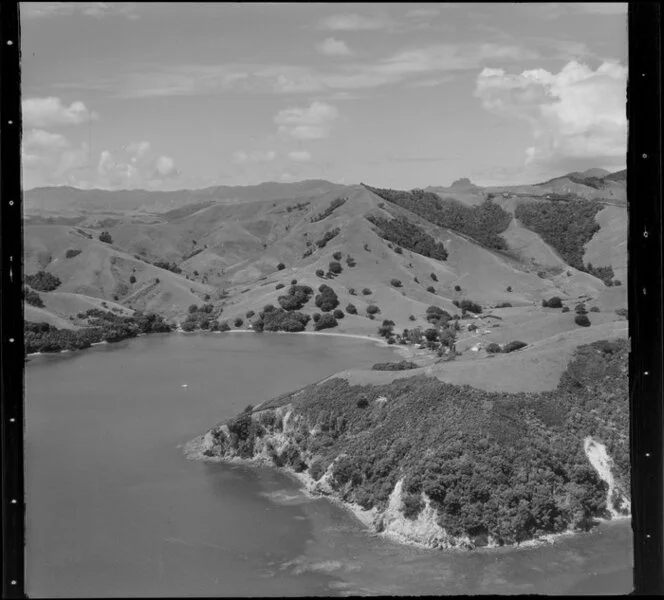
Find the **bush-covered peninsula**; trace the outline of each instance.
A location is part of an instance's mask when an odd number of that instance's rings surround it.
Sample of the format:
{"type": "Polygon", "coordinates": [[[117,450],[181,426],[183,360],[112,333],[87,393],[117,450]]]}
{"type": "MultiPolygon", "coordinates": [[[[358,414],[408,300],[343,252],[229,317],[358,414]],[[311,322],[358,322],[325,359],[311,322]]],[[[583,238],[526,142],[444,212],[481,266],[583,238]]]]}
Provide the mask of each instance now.
{"type": "Polygon", "coordinates": [[[314,492],[328,494],[367,512],[373,529],[433,547],[468,547],[520,543],[543,535],[591,529],[597,518],[629,513],[629,478],[627,341],[600,341],[579,347],[554,391],[535,394],[490,393],[467,386],[454,386],[424,375],[408,376],[385,385],[350,385],[343,377],[332,378],[278,398],[215,427],[203,437],[198,449],[201,456],[224,460],[237,458],[259,460],[306,475],[314,492]]]}

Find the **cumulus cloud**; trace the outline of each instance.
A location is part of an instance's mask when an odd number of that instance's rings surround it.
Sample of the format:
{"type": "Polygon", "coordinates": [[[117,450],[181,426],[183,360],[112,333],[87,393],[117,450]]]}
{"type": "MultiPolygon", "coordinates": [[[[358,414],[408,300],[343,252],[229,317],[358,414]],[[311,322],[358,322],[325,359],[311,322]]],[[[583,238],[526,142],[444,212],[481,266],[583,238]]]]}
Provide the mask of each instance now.
{"type": "Polygon", "coordinates": [[[24,135],[22,150],[22,164],[25,188],[48,185],[68,185],[81,188],[120,189],[143,188],[153,189],[163,187],[167,182],[179,179],[180,173],[172,157],[156,154],[148,141],[134,142],[130,143],[118,151],[103,150],[99,155],[98,160],[92,157],[87,142],[76,145],[63,135],[33,128],[24,135]]]}
{"type": "Polygon", "coordinates": [[[332,15],[321,20],[319,24],[319,28],[333,31],[350,31],[377,30],[389,28],[392,23],[386,16],[370,16],[351,13],[340,14],[332,15]]]}
{"type": "Polygon", "coordinates": [[[244,151],[236,151],[233,155],[233,161],[235,164],[258,163],[264,163],[273,161],[276,157],[276,153],[273,149],[268,151],[256,151],[248,153],[244,151]]]}
{"type": "Polygon", "coordinates": [[[109,3],[101,2],[20,2],[20,8],[21,16],[28,19],[35,18],[45,18],[78,14],[89,17],[100,18],[110,16],[120,16],[131,19],[136,19],[140,17],[136,12],[136,3],[130,2],[113,2],[109,3]]]}
{"type": "Polygon", "coordinates": [[[308,108],[295,107],[282,110],[273,118],[278,127],[278,133],[296,139],[321,139],[329,136],[332,122],[337,118],[338,114],[336,107],[320,101],[314,101],[308,108]]]}
{"type": "Polygon", "coordinates": [[[411,18],[431,18],[440,15],[440,10],[436,8],[419,8],[417,9],[411,9],[407,11],[405,16],[411,18]]]}
{"type": "Polygon", "coordinates": [[[101,152],[96,171],[95,186],[107,189],[158,188],[169,180],[176,179],[180,176],[180,172],[175,163],[174,159],[168,156],[160,155],[152,151],[151,144],[145,140],[140,142],[131,142],[119,151],[113,152],[106,150],[101,152]]]}
{"type": "Polygon", "coordinates": [[[293,161],[298,162],[307,162],[311,160],[311,155],[308,151],[304,150],[305,151],[293,151],[288,154],[288,158],[293,161]]]}
{"type": "Polygon", "coordinates": [[[611,167],[625,163],[627,124],[625,110],[627,69],[620,64],[605,62],[595,70],[576,61],[570,61],[556,74],[543,69],[528,70],[518,74],[508,74],[502,69],[484,69],[477,78],[475,93],[485,109],[504,117],[524,120],[530,124],[534,145],[526,149],[526,164],[565,169],[580,169],[583,165],[611,167]]]}
{"type": "Polygon", "coordinates": [[[48,97],[46,98],[29,98],[23,101],[22,106],[24,127],[46,127],[64,125],[77,125],[85,123],[89,120],[97,120],[99,116],[95,112],[89,111],[83,102],[78,101],[72,102],[69,107],[65,105],[60,98],[54,97],[48,97]]]}
{"type": "Polygon", "coordinates": [[[327,38],[317,46],[320,53],[329,56],[348,56],[352,54],[351,50],[343,40],[338,40],[332,37],[327,38]]]}

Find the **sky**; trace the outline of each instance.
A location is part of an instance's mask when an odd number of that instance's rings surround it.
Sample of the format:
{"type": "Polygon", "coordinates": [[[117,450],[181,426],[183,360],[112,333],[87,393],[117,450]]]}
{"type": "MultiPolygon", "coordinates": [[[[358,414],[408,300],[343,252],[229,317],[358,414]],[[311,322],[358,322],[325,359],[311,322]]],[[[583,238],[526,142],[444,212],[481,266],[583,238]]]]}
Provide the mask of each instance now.
{"type": "Polygon", "coordinates": [[[361,183],[398,189],[447,185],[464,176],[481,186],[539,182],[572,171],[598,167],[613,171],[626,167],[627,4],[621,3],[168,3],[21,2],[24,189],[59,185],[106,189],[178,189],[322,179],[345,184],[361,183]]]}

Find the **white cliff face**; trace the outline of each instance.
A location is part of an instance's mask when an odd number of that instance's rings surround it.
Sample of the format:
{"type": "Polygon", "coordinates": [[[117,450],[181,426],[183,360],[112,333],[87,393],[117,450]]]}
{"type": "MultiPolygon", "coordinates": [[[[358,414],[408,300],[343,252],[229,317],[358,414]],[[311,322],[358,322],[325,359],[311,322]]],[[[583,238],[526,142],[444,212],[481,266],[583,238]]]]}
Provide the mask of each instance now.
{"type": "Polygon", "coordinates": [[[589,461],[600,477],[608,486],[607,498],[606,502],[608,511],[612,518],[624,516],[632,511],[630,502],[621,491],[617,489],[615,480],[612,471],[613,461],[608,454],[604,445],[589,436],[584,441],[584,450],[589,461]],[[614,506],[614,500],[619,500],[620,512],[614,506]]]}
{"type": "Polygon", "coordinates": [[[375,519],[379,530],[386,535],[407,543],[422,545],[431,548],[451,548],[463,546],[472,548],[473,544],[468,537],[458,538],[451,537],[437,522],[437,513],[426,494],[422,493],[422,500],[425,505],[415,519],[407,519],[402,512],[403,507],[402,494],[403,478],[397,482],[390,496],[386,510],[375,519]]]}

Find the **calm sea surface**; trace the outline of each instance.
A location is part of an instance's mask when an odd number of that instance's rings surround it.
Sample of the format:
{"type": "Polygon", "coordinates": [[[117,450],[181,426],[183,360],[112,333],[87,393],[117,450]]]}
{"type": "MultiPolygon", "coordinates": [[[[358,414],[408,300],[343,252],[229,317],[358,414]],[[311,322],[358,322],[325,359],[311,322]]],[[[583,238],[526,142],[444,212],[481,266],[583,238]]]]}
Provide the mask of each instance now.
{"type": "Polygon", "coordinates": [[[26,399],[27,592],[31,597],[242,596],[377,595],[515,593],[566,594],[623,594],[632,591],[632,542],[629,522],[608,523],[591,534],[570,537],[539,548],[462,553],[431,551],[405,546],[366,533],[350,513],[324,499],[308,499],[288,476],[268,468],[258,469],[187,461],[180,445],[244,408],[355,365],[398,359],[393,351],[359,340],[333,337],[241,334],[150,336],[70,354],[34,357],[26,366],[26,399]]]}

